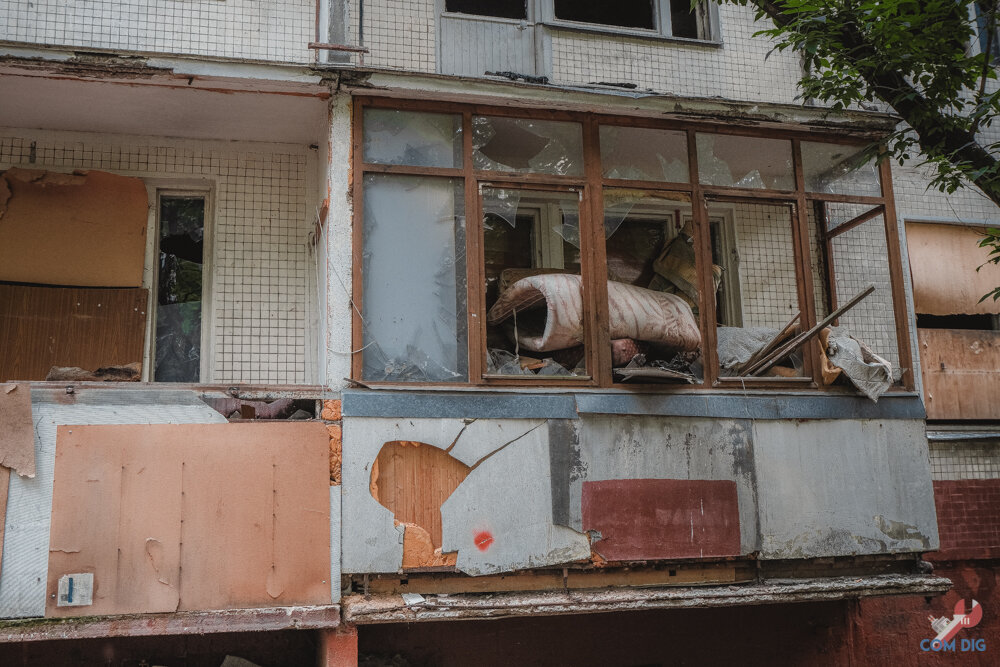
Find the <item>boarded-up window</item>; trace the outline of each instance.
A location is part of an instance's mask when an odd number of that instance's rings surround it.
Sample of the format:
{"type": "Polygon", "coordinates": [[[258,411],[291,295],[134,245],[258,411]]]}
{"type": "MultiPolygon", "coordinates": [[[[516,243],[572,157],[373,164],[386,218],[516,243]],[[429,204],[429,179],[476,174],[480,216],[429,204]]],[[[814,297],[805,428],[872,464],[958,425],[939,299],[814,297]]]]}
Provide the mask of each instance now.
{"type": "Polygon", "coordinates": [[[1000,266],[988,265],[977,270],[987,259],[986,250],[977,246],[982,235],[972,228],[947,224],[907,223],[906,230],[916,313],[941,316],[948,315],[1000,314],[1000,302],[989,299],[980,302],[981,297],[1000,285],[1000,266]]]}

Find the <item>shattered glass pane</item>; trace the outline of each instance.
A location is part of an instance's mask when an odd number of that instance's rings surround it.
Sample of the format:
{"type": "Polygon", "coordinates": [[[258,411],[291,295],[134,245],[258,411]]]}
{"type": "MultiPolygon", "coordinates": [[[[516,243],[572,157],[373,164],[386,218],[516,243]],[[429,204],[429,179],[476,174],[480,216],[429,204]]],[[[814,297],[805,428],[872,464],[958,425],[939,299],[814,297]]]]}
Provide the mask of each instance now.
{"type": "Polygon", "coordinates": [[[582,128],[579,123],[494,117],[476,116],[472,120],[473,134],[473,160],[475,168],[482,170],[579,176],[583,174],[582,128]]]}
{"type": "Polygon", "coordinates": [[[404,111],[389,109],[365,108],[364,113],[364,161],[371,163],[434,167],[460,168],[462,164],[462,115],[404,111]]]}
{"type": "Polygon", "coordinates": [[[615,381],[632,383],[697,382],[693,366],[699,358],[700,335],[692,306],[698,305],[697,272],[690,220],[691,209],[687,196],[673,193],[658,193],[627,189],[606,189],[604,194],[609,317],[611,338],[611,356],[615,381]]]}
{"type": "Polygon", "coordinates": [[[791,190],[795,188],[791,142],[786,140],[728,135],[697,133],[698,168],[700,183],[705,185],[726,186],[744,188],[791,190]]]}
{"type": "Polygon", "coordinates": [[[604,178],[686,183],[690,181],[686,132],[642,128],[622,127],[602,125],[600,130],[601,158],[604,178]]]}
{"type": "Polygon", "coordinates": [[[878,167],[874,159],[874,150],[870,147],[802,141],[801,146],[803,171],[806,191],[813,192],[878,197],[882,196],[878,167]]]}
{"type": "Polygon", "coordinates": [[[200,363],[205,200],[201,197],[161,196],[159,206],[159,257],[153,379],[157,381],[174,382],[198,382],[200,377],[200,363]]]}
{"type": "Polygon", "coordinates": [[[462,179],[368,174],[364,180],[363,281],[363,380],[405,382],[467,381],[467,328],[464,197],[462,179]]]}
{"type": "Polygon", "coordinates": [[[483,243],[487,319],[486,342],[486,374],[493,376],[586,376],[583,341],[583,287],[580,279],[579,220],[580,193],[576,191],[550,192],[483,187],[484,232],[483,243]],[[518,203],[514,213],[515,225],[502,224],[494,212],[498,200],[518,203]]]}
{"type": "Polygon", "coordinates": [[[521,191],[516,189],[502,189],[496,188],[491,190],[492,196],[483,199],[484,223],[488,229],[492,229],[491,224],[498,218],[512,227],[516,227],[516,220],[521,191]]]}

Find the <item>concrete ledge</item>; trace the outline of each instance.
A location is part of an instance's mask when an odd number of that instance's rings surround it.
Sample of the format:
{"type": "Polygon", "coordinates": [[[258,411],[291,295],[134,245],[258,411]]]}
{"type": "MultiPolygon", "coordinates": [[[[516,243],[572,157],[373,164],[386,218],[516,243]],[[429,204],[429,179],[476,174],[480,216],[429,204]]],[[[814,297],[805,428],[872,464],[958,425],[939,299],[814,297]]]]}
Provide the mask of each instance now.
{"type": "Polygon", "coordinates": [[[723,390],[690,391],[654,394],[647,393],[559,390],[563,392],[470,390],[452,391],[394,387],[370,390],[346,390],[342,392],[344,417],[403,417],[496,419],[521,418],[575,419],[584,414],[642,415],[773,420],[792,419],[924,419],[925,413],[920,396],[909,393],[883,395],[877,404],[864,397],[831,393],[809,393],[795,394],[770,392],[734,393],[723,390]]]}
{"type": "Polygon", "coordinates": [[[42,618],[7,621],[0,621],[0,643],[68,639],[205,634],[271,631],[294,629],[307,630],[335,628],[340,624],[340,609],[338,605],[315,607],[284,607],[148,614],[57,619],[42,618]]]}
{"type": "Polygon", "coordinates": [[[352,595],[342,599],[344,623],[367,624],[468,619],[485,619],[522,616],[606,612],[669,608],[704,608],[728,606],[843,600],[886,595],[938,595],[950,589],[953,582],[943,577],[917,575],[880,575],[868,577],[845,577],[766,581],[741,585],[706,587],[615,588],[610,589],[529,593],[435,595],[421,596],[422,600],[405,602],[400,595],[352,595]]]}

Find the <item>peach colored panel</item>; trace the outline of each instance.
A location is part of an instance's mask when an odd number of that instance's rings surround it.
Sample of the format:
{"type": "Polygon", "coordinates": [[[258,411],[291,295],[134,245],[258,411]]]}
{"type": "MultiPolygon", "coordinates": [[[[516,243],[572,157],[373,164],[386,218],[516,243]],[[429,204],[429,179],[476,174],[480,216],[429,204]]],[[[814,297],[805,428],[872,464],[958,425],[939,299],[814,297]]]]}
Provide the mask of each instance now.
{"type": "Polygon", "coordinates": [[[74,616],[324,604],[330,604],[330,565],[328,435],[324,424],[315,422],[265,424],[131,425],[62,426],[58,427],[46,616],[74,616]],[[56,607],[54,595],[60,575],[94,572],[94,604],[87,607],[56,607]]]}
{"type": "Polygon", "coordinates": [[[988,260],[987,249],[977,247],[982,235],[981,231],[956,225],[920,223],[906,223],[906,233],[916,312],[920,314],[940,315],[963,314],[1000,314],[1000,302],[991,298],[981,302],[980,298],[1000,284],[1000,266],[988,265],[976,270],[988,260]]]}

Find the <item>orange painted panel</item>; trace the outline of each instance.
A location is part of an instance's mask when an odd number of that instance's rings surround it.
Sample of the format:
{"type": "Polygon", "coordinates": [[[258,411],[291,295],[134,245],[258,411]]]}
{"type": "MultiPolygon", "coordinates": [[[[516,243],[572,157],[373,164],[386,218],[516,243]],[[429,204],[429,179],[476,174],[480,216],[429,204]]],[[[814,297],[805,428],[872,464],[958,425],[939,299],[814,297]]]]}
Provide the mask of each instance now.
{"type": "Polygon", "coordinates": [[[74,616],[324,604],[330,604],[330,559],[328,435],[324,424],[316,422],[262,424],[225,424],[60,426],[58,430],[48,580],[47,616],[74,616]],[[61,575],[86,572],[94,573],[94,604],[86,607],[57,607],[54,595],[61,575]]]}
{"type": "Polygon", "coordinates": [[[988,258],[987,249],[977,247],[982,235],[973,228],[944,224],[906,223],[907,246],[913,283],[915,311],[920,314],[940,315],[961,314],[1000,314],[1000,301],[987,300],[980,302],[980,298],[1000,284],[1000,265],[987,265],[976,271],[988,258]]]}

